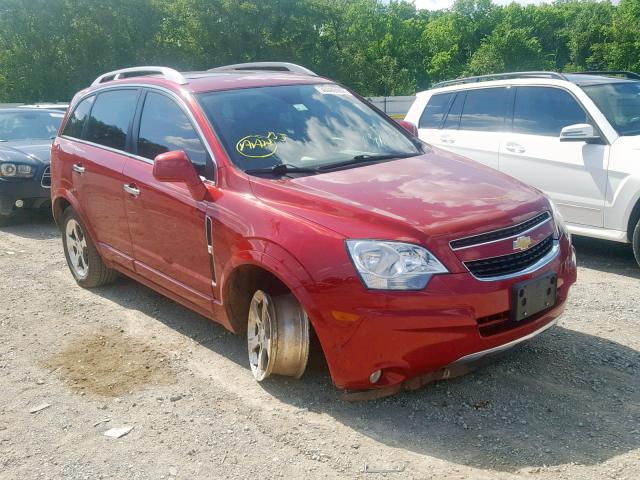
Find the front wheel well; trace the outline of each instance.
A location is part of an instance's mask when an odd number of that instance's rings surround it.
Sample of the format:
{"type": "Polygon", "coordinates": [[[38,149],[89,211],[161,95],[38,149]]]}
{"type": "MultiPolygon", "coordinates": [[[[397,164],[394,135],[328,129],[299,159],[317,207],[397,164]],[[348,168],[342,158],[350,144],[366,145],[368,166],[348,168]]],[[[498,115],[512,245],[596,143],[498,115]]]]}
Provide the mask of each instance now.
{"type": "Polygon", "coordinates": [[[627,233],[628,231],[628,236],[629,242],[633,240],[634,231],[637,224],[640,219],[640,200],[639,198],[633,209],[629,218],[628,228],[627,233]]]}
{"type": "Polygon", "coordinates": [[[224,294],[224,301],[226,308],[228,317],[234,332],[240,334],[246,333],[247,323],[247,318],[251,299],[256,290],[260,289],[268,293],[273,296],[289,293],[290,290],[280,279],[270,272],[258,266],[252,265],[244,265],[235,269],[225,283],[224,294]]]}

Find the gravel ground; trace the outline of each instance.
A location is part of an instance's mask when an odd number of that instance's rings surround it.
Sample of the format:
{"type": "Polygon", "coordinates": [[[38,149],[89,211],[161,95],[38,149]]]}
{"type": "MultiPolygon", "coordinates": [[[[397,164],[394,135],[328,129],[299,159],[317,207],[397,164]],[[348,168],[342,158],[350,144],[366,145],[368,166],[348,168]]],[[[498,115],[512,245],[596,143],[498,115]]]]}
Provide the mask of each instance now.
{"type": "Polygon", "coordinates": [[[363,403],[344,402],[319,361],[300,381],[277,379],[261,386],[254,382],[247,366],[244,339],[233,336],[215,324],[126,278],[111,286],[87,292],[76,285],[66,267],[58,231],[48,218],[26,218],[0,232],[0,479],[63,478],[67,479],[267,478],[515,479],[638,479],[640,468],[640,274],[628,247],[578,238],[579,279],[559,325],[493,364],[462,378],[438,383],[390,398],[363,403]],[[120,439],[103,436],[108,429],[128,426],[134,429],[120,439]]]}

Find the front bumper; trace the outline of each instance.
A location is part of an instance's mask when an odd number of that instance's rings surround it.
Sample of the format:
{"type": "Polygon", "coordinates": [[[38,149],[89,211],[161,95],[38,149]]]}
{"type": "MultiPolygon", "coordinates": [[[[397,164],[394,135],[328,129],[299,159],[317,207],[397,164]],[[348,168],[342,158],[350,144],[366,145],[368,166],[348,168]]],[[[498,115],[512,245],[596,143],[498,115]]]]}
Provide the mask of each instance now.
{"type": "Polygon", "coordinates": [[[559,256],[539,269],[510,279],[491,282],[480,281],[467,272],[435,276],[425,290],[417,292],[375,292],[353,285],[340,291],[320,289],[313,294],[313,304],[330,304],[330,308],[312,309],[309,314],[320,339],[334,383],[341,388],[352,391],[393,388],[451,365],[471,362],[488,354],[496,353],[531,337],[550,326],[562,312],[571,286],[577,280],[574,250],[567,238],[562,237],[559,256]],[[482,330],[482,322],[507,314],[511,309],[512,287],[517,283],[544,275],[551,271],[557,272],[557,302],[553,307],[519,324],[509,324],[505,330],[482,330]],[[370,374],[382,369],[382,377],[373,385],[369,380],[370,374]]]}
{"type": "Polygon", "coordinates": [[[50,199],[51,194],[50,181],[46,174],[48,171],[48,165],[44,165],[39,168],[34,177],[30,178],[22,178],[10,179],[0,178],[0,215],[10,215],[15,209],[14,205],[17,200],[24,200],[26,207],[40,207],[47,203],[50,199]]]}

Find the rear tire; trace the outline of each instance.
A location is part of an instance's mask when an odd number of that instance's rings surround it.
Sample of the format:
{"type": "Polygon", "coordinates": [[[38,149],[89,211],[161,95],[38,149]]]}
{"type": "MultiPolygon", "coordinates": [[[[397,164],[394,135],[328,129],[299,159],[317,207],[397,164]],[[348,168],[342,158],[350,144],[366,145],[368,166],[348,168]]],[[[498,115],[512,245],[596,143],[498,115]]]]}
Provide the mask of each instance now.
{"type": "Polygon", "coordinates": [[[632,240],[633,251],[637,262],[640,267],[640,220],[638,220],[638,222],[635,227],[632,240]]]}
{"type": "Polygon", "coordinates": [[[77,283],[84,288],[95,288],[110,283],[119,275],[116,271],[107,267],[102,260],[82,221],[74,210],[70,207],[64,211],[62,222],[63,246],[68,266],[77,283]]]}

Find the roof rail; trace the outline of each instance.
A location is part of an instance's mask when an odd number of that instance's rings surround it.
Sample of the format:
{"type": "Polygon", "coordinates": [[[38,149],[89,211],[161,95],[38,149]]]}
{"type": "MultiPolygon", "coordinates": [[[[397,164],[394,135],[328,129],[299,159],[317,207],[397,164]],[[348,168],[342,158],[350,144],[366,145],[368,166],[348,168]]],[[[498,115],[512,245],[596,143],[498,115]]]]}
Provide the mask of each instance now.
{"type": "Polygon", "coordinates": [[[134,67],[121,69],[109,72],[101,75],[95,79],[91,86],[98,85],[106,81],[115,80],[126,77],[126,74],[140,74],[130,76],[139,76],[151,74],[161,74],[165,79],[173,81],[180,84],[185,84],[188,82],[181,73],[171,68],[155,66],[141,66],[139,67],[134,67]]]}
{"type": "Polygon", "coordinates": [[[287,62],[252,62],[248,63],[243,63],[223,66],[212,68],[206,71],[213,72],[236,71],[270,71],[294,73],[299,74],[317,76],[314,72],[302,66],[287,62]]]}
{"type": "Polygon", "coordinates": [[[640,80],[640,74],[634,72],[618,70],[611,70],[609,71],[593,71],[573,72],[570,74],[589,75],[614,76],[622,76],[626,78],[631,79],[640,80]]]}
{"type": "Polygon", "coordinates": [[[514,72],[486,75],[474,76],[439,82],[432,86],[431,88],[438,88],[453,85],[479,82],[484,81],[507,79],[526,78],[547,78],[564,80],[568,79],[562,74],[557,72],[545,71],[528,71],[526,72],[514,72]]]}

